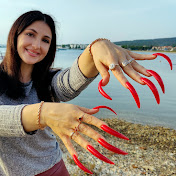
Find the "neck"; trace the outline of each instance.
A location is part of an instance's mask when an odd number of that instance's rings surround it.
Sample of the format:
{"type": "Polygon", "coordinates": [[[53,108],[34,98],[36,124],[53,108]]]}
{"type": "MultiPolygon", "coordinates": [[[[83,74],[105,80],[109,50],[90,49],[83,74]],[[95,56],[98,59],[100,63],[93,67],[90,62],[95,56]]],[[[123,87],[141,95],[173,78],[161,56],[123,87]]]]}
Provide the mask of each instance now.
{"type": "Polygon", "coordinates": [[[30,81],[31,81],[31,77],[34,65],[33,67],[33,65],[29,65],[27,64],[21,63],[21,71],[20,78],[20,82],[25,83],[26,83],[30,81]]]}

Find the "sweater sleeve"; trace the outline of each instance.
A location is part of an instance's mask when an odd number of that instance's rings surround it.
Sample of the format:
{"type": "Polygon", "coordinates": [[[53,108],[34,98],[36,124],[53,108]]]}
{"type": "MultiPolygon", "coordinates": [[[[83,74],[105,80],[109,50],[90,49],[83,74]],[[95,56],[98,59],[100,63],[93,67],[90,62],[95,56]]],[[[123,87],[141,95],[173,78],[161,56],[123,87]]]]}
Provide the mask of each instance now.
{"type": "Polygon", "coordinates": [[[15,105],[17,106],[11,105],[0,105],[0,136],[7,137],[22,137],[27,135],[27,133],[25,133],[24,129],[21,122],[21,115],[22,109],[23,109],[25,105],[15,105]],[[8,117],[8,121],[7,119],[8,117]]]}
{"type": "Polygon", "coordinates": [[[78,63],[78,59],[76,59],[72,66],[72,67],[66,69],[58,72],[53,78],[52,81],[52,88],[54,91],[54,97],[56,101],[63,101],[65,102],[70,100],[74,98],[80,94],[96,77],[90,78],[85,77],[79,68],[78,63]]]}

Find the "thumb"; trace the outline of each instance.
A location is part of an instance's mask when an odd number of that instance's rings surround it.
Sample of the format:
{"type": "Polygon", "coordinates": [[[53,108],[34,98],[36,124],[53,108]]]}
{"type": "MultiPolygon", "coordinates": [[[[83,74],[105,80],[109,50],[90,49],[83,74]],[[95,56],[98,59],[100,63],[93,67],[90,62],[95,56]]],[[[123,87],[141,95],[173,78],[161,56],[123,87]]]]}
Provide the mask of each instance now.
{"type": "Polygon", "coordinates": [[[102,77],[103,81],[102,82],[102,86],[106,86],[109,82],[110,78],[110,75],[108,71],[107,72],[106,74],[102,74],[100,73],[102,77]]]}
{"type": "Polygon", "coordinates": [[[91,115],[91,114],[95,114],[100,110],[98,109],[90,109],[83,107],[78,106],[79,109],[84,112],[91,115]]]}
{"type": "Polygon", "coordinates": [[[102,83],[103,86],[106,86],[108,84],[110,77],[110,75],[108,71],[110,69],[108,67],[101,63],[95,63],[96,65],[96,67],[100,74],[103,80],[102,83]]]}

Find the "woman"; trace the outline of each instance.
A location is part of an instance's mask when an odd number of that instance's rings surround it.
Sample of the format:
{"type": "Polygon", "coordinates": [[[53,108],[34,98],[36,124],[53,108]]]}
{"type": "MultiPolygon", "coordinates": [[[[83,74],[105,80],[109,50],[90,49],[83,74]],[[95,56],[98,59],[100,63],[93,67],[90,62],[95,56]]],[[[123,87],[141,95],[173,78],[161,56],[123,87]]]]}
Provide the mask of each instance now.
{"type": "MultiPolygon", "coordinates": [[[[146,76],[151,76],[146,69],[134,61],[123,67],[122,66],[123,61],[133,58],[140,60],[147,59],[149,60],[157,58],[153,55],[139,55],[123,49],[117,46],[105,39],[100,39],[96,40],[88,47],[83,52],[70,68],[63,70],[52,70],[51,67],[55,57],[56,47],[56,38],[55,25],[53,19],[48,15],[44,14],[39,11],[30,11],[20,16],[14,23],[10,31],[8,38],[6,54],[0,66],[0,156],[0,175],[11,176],[18,175],[22,176],[45,175],[69,175],[62,159],[62,153],[52,131],[60,137],[71,155],[80,168],[89,173],[92,173],[79,163],[78,156],[71,142],[72,139],[87,150],[95,154],[96,152],[89,142],[85,138],[81,136],[81,132],[97,141],[101,140],[105,142],[105,138],[100,134],[87,125],[90,124],[102,129],[108,128],[107,124],[91,115],[98,112],[98,109],[89,109],[65,103],[58,103],[68,101],[79,95],[96,77],[100,73],[103,79],[102,85],[107,85],[109,81],[110,75],[108,71],[110,64],[114,63],[114,67],[111,70],[120,83],[126,88],[128,88],[126,84],[127,80],[122,71],[123,70],[126,74],[139,83],[145,85],[138,72],[146,76]]],[[[99,154],[98,156],[105,161],[113,164],[111,161],[99,154]]],[[[122,154],[128,154],[122,151],[122,154]]],[[[127,139],[123,136],[120,137],[127,139]]]]}

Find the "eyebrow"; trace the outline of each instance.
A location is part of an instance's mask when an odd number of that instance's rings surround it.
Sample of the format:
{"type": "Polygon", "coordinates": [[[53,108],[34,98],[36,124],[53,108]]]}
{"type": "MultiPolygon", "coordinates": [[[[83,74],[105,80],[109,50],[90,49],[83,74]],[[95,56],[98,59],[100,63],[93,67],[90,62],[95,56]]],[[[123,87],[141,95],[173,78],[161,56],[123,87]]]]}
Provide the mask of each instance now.
{"type": "MultiPolygon", "coordinates": [[[[36,33],[37,33],[37,31],[33,29],[28,29],[26,30],[31,30],[36,33]]],[[[51,37],[47,36],[46,34],[44,37],[51,39],[51,37]]]]}

